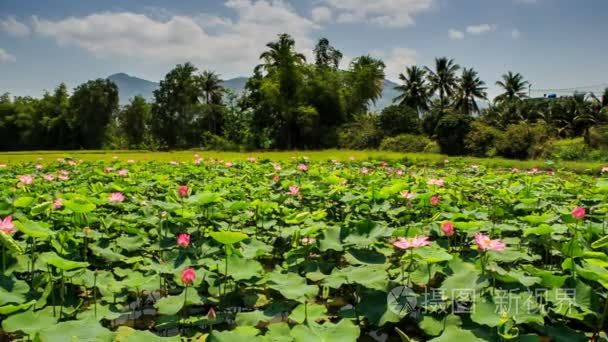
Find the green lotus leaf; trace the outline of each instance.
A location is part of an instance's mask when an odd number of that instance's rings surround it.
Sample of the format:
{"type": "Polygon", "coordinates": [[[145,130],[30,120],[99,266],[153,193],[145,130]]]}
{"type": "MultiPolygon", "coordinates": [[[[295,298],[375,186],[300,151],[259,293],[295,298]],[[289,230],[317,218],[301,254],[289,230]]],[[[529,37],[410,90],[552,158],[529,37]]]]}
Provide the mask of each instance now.
{"type": "Polygon", "coordinates": [[[216,241],[222,244],[227,245],[231,245],[239,242],[244,240],[248,238],[247,234],[239,232],[233,231],[221,231],[217,232],[212,232],[208,234],[216,241]]]}
{"type": "Polygon", "coordinates": [[[148,331],[136,330],[132,328],[126,326],[122,326],[117,329],[116,334],[113,341],[116,342],[164,342],[162,341],[171,342],[180,342],[181,340],[179,336],[167,337],[161,337],[148,331]]]}
{"type": "Polygon", "coordinates": [[[339,323],[335,324],[328,322],[321,325],[313,322],[303,325],[296,325],[291,331],[291,335],[294,339],[295,342],[352,342],[356,341],[360,333],[360,328],[348,320],[341,320],[339,323]]]}
{"type": "Polygon", "coordinates": [[[80,268],[88,267],[90,263],[86,262],[81,262],[69,260],[62,257],[53,252],[46,252],[39,255],[39,259],[43,262],[64,271],[68,271],[80,268]]]}
{"type": "Polygon", "coordinates": [[[48,328],[56,324],[59,318],[53,315],[53,310],[50,306],[42,310],[34,312],[32,309],[13,315],[5,319],[2,323],[2,327],[5,331],[14,333],[20,331],[31,336],[35,336],[40,331],[48,328]]]}
{"type": "Polygon", "coordinates": [[[49,229],[49,224],[41,222],[26,220],[21,220],[19,221],[15,221],[14,223],[17,229],[27,235],[33,238],[42,239],[46,239],[54,233],[49,229]]]}

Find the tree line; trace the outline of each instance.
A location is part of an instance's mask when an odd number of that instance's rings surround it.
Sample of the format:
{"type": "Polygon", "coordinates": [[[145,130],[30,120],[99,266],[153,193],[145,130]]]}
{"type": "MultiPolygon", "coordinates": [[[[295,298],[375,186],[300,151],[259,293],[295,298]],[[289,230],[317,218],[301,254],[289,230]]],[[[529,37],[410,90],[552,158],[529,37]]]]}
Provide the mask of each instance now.
{"type": "Polygon", "coordinates": [[[213,71],[200,71],[190,63],[178,64],[161,81],[150,103],[140,96],[133,97],[127,105],[120,107],[118,87],[108,79],[93,80],[77,86],[70,95],[64,83],[39,98],[4,95],[0,97],[0,150],[42,149],[89,149],[112,148],[171,149],[198,147],[217,149],[309,149],[337,147],[362,149],[381,148],[410,151],[439,151],[450,154],[501,155],[520,158],[534,156],[532,149],[547,140],[556,138],[589,137],[591,129],[608,123],[608,88],[602,96],[580,94],[558,99],[528,99],[525,92],[528,84],[520,73],[507,72],[496,83],[503,91],[488,108],[481,110],[478,101],[487,100],[486,85],[473,68],[462,67],[450,58],[436,58],[433,66],[409,66],[399,76],[400,84],[395,88],[399,93],[393,104],[378,113],[370,112],[371,106],[381,97],[385,76],[383,60],[366,55],[355,58],[343,69],[339,66],[344,55],[325,38],[320,39],[314,49],[314,58],[310,62],[297,50],[295,40],[286,33],[267,44],[242,94],[236,94],[223,87],[221,77],[213,71]]]}

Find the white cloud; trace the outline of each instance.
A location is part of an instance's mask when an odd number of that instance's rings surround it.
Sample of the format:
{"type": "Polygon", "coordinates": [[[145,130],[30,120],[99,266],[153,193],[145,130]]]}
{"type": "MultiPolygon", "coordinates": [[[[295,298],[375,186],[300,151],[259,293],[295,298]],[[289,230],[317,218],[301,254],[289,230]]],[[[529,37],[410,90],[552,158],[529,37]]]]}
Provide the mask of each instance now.
{"type": "Polygon", "coordinates": [[[454,29],[449,29],[448,31],[448,35],[450,39],[455,40],[460,40],[464,39],[464,33],[461,31],[454,29]]]}
{"type": "Polygon", "coordinates": [[[485,33],[492,32],[496,30],[496,25],[485,24],[481,24],[479,25],[475,25],[467,26],[466,28],[466,32],[470,34],[477,35],[485,33]]]}
{"type": "Polygon", "coordinates": [[[0,48],[0,63],[6,63],[15,62],[16,60],[15,56],[12,55],[5,51],[5,50],[0,48]]]}
{"type": "Polygon", "coordinates": [[[25,36],[29,35],[30,31],[29,27],[19,21],[14,17],[8,17],[0,20],[0,31],[4,31],[10,35],[17,37],[25,36]]]}
{"type": "Polygon", "coordinates": [[[514,39],[519,39],[520,35],[521,37],[521,32],[516,28],[514,28],[511,32],[511,37],[514,39]]]}
{"type": "Polygon", "coordinates": [[[345,23],[369,23],[380,26],[387,27],[404,27],[414,24],[414,17],[423,12],[431,10],[435,4],[435,0],[335,0],[323,0],[324,3],[338,12],[337,21],[345,23]]]}
{"type": "Polygon", "coordinates": [[[277,34],[285,32],[293,36],[297,44],[296,48],[310,55],[315,42],[308,38],[319,26],[309,19],[298,15],[287,3],[281,0],[229,0],[224,4],[236,13],[236,17],[233,21],[207,13],[195,14],[191,16],[173,15],[164,20],[153,18],[149,15],[129,12],[103,12],[81,17],[72,17],[56,20],[33,17],[33,29],[37,34],[54,39],[60,44],[80,47],[99,57],[130,57],[152,62],[183,62],[189,60],[220,72],[234,74],[249,72],[252,66],[259,62],[258,58],[268,42],[276,39],[277,34]]]}
{"type": "Polygon", "coordinates": [[[417,51],[409,48],[397,47],[388,52],[386,52],[375,50],[370,52],[370,54],[378,58],[382,58],[386,66],[385,70],[386,78],[393,80],[397,80],[399,74],[404,72],[406,67],[416,64],[417,51]]]}
{"type": "Polygon", "coordinates": [[[320,23],[329,22],[332,17],[332,13],[330,8],[323,6],[319,6],[321,7],[316,7],[312,9],[311,14],[313,21],[320,23]]]}

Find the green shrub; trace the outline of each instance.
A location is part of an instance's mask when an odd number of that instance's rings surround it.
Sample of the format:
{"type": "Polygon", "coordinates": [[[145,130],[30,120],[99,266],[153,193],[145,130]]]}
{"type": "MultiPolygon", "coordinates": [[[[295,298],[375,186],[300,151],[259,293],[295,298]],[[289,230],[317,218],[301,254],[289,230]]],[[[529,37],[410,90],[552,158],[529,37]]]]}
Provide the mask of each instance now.
{"type": "Polygon", "coordinates": [[[546,156],[550,146],[549,141],[549,135],[546,128],[539,124],[531,125],[523,122],[517,124],[509,125],[504,134],[500,135],[496,142],[496,150],[498,155],[508,158],[522,159],[535,158],[546,156]]]}
{"type": "Polygon", "coordinates": [[[466,150],[464,140],[470,130],[471,116],[460,114],[448,114],[440,119],[435,130],[438,144],[442,153],[449,155],[462,155],[466,153],[466,150]]]}
{"type": "Polygon", "coordinates": [[[572,139],[563,139],[555,140],[551,142],[551,156],[556,159],[561,160],[584,160],[588,159],[589,147],[584,143],[583,138],[574,138],[572,139]]]}
{"type": "Polygon", "coordinates": [[[423,152],[432,142],[429,138],[420,135],[406,134],[401,134],[394,137],[388,137],[382,140],[380,147],[381,150],[385,150],[401,152],[423,152]]]}
{"type": "Polygon", "coordinates": [[[379,117],[379,128],[384,136],[395,136],[401,134],[416,134],[421,132],[421,122],[417,113],[414,109],[404,106],[392,105],[383,109],[379,117]]]}
{"type": "Polygon", "coordinates": [[[586,137],[586,141],[589,146],[593,148],[599,148],[604,149],[608,148],[608,125],[598,125],[590,128],[586,137]]]}
{"type": "Polygon", "coordinates": [[[202,147],[207,150],[228,151],[236,151],[240,150],[239,145],[221,136],[213,134],[209,132],[203,133],[201,138],[202,140],[202,147]]]}
{"type": "Polygon", "coordinates": [[[379,144],[381,136],[378,130],[378,117],[370,114],[359,115],[356,121],[342,126],[338,131],[338,145],[340,148],[353,149],[368,149],[377,148],[379,144]]]}
{"type": "Polygon", "coordinates": [[[495,145],[496,139],[500,136],[501,132],[497,129],[479,120],[476,120],[471,123],[471,128],[464,141],[466,150],[473,155],[483,157],[492,156],[495,150],[495,145]]]}

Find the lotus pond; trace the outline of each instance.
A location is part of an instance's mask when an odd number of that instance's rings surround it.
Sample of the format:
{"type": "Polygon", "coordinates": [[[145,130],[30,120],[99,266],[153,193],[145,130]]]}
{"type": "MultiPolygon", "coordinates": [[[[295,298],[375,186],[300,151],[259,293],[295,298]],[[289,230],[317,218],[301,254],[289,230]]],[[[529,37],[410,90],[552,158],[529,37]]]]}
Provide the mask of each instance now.
{"type": "Polygon", "coordinates": [[[449,162],[435,167],[406,166],[398,161],[311,161],[304,158],[278,162],[263,159],[232,162],[194,157],[191,162],[137,162],[119,159],[102,162],[84,162],[67,159],[0,165],[0,242],[2,256],[0,280],[0,340],[13,341],[349,341],[606,341],[608,303],[608,239],[606,235],[608,177],[545,170],[503,170],[449,162]]]}

